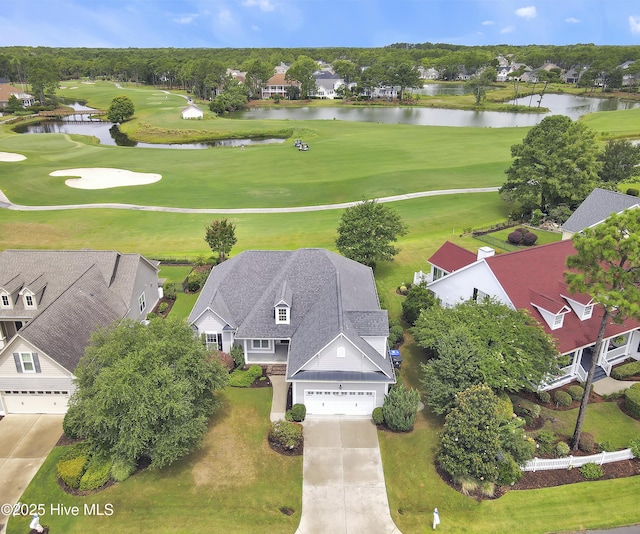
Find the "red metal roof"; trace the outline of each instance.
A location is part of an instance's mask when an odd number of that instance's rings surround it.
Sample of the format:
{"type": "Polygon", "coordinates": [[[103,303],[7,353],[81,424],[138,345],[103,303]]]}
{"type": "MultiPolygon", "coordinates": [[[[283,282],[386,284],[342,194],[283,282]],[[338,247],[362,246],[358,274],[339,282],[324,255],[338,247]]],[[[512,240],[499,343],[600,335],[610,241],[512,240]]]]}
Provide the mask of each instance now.
{"type": "Polygon", "coordinates": [[[451,242],[447,241],[429,258],[428,262],[437,267],[449,273],[453,272],[476,261],[477,255],[451,242]]]}
{"type": "MultiPolygon", "coordinates": [[[[555,330],[550,329],[538,310],[532,304],[532,294],[544,295],[545,299],[556,304],[567,303],[562,294],[582,303],[588,303],[590,298],[581,294],[569,294],[564,281],[564,274],[567,270],[566,263],[567,257],[576,253],[571,240],[566,240],[550,244],[532,247],[514,252],[493,256],[486,259],[488,265],[517,309],[527,309],[530,313],[558,342],[558,348],[562,354],[595,343],[603,312],[602,308],[595,304],[591,318],[583,321],[573,311],[565,314],[563,326],[555,330]]],[[[637,321],[628,320],[620,325],[608,324],[604,337],[611,337],[640,326],[637,321]]],[[[545,308],[554,314],[558,310],[545,308]]],[[[541,305],[539,296],[535,303],[541,305]]]]}

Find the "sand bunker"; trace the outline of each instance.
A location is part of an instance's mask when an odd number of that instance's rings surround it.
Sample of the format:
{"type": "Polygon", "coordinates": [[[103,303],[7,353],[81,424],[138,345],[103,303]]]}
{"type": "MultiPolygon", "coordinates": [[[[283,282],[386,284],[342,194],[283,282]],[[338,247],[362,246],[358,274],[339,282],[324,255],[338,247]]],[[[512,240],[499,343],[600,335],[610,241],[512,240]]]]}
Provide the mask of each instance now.
{"type": "Polygon", "coordinates": [[[0,162],[15,162],[22,161],[26,159],[26,156],[25,156],[21,154],[5,152],[0,152],[0,162]]]}
{"type": "Polygon", "coordinates": [[[72,178],[65,181],[66,185],[73,188],[94,190],[118,187],[144,185],[155,183],[163,177],[159,174],[135,172],[121,169],[109,168],[77,168],[73,169],[60,170],[50,173],[50,176],[78,176],[81,178],[72,178]]]}

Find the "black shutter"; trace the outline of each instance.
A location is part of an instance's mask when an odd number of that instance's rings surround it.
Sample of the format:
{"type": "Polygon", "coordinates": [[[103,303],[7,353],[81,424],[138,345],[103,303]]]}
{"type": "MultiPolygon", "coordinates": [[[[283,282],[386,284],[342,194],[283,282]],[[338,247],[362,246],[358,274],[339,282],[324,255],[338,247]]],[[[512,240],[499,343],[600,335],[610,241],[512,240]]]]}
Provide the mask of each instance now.
{"type": "Polygon", "coordinates": [[[36,373],[41,373],[41,369],[38,354],[36,353],[32,353],[33,363],[34,361],[34,366],[36,373]]]}
{"type": "Polygon", "coordinates": [[[20,355],[17,353],[13,353],[14,361],[15,361],[16,369],[18,373],[23,373],[22,364],[21,365],[20,355]]]}

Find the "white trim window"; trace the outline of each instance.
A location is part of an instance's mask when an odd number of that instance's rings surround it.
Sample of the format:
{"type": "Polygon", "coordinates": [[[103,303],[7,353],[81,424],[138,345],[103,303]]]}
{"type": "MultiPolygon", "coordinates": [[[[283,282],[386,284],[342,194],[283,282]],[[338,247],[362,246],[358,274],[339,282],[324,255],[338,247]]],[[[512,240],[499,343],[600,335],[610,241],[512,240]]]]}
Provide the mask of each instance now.
{"type": "Polygon", "coordinates": [[[272,350],[271,343],[271,339],[251,339],[251,350],[256,351],[267,351],[272,350]]]}
{"type": "Polygon", "coordinates": [[[23,373],[36,373],[35,365],[32,353],[20,353],[20,362],[22,366],[23,373]]]}
{"type": "Polygon", "coordinates": [[[139,299],[139,309],[140,313],[143,313],[146,309],[146,299],[144,291],[140,296],[139,299]]]}
{"type": "Polygon", "coordinates": [[[35,299],[33,294],[29,292],[25,292],[23,296],[25,308],[32,309],[36,307],[35,299]]]}
{"type": "Polygon", "coordinates": [[[218,351],[222,351],[222,334],[214,332],[205,332],[205,343],[208,349],[212,347],[218,350],[218,351]]]}
{"type": "Polygon", "coordinates": [[[8,309],[12,308],[11,299],[9,294],[3,292],[0,296],[0,307],[3,308],[8,308],[8,309]]]}
{"type": "Polygon", "coordinates": [[[583,311],[582,318],[582,320],[586,320],[591,318],[592,316],[593,309],[594,305],[593,304],[589,304],[587,305],[586,305],[583,311]]]}
{"type": "Polygon", "coordinates": [[[277,306],[276,309],[276,324],[289,324],[290,320],[289,313],[289,308],[285,306],[277,306]]]}
{"type": "Polygon", "coordinates": [[[553,324],[550,328],[555,329],[562,327],[563,326],[564,314],[558,314],[554,316],[554,319],[553,324]]]}

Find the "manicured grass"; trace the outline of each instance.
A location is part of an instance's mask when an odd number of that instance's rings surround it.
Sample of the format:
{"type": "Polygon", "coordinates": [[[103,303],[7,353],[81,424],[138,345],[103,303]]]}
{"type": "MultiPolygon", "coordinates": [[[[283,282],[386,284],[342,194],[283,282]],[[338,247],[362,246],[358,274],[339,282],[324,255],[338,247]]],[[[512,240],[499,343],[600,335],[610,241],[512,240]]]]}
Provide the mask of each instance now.
{"type": "Polygon", "coordinates": [[[177,298],[169,314],[171,317],[183,319],[187,319],[192,310],[199,295],[199,293],[183,293],[181,292],[177,294],[177,298]]]}
{"type": "Polygon", "coordinates": [[[602,137],[640,137],[640,108],[634,108],[634,109],[595,113],[584,116],[581,120],[592,129],[598,131],[602,137]]]}
{"type": "Polygon", "coordinates": [[[166,279],[166,283],[172,284],[177,284],[178,288],[181,289],[181,285],[192,269],[192,265],[168,265],[161,262],[158,277],[166,279]]]}
{"type": "MultiPolygon", "coordinates": [[[[65,494],[58,486],[55,477],[55,463],[65,448],[56,447],[22,496],[21,503],[44,503],[48,513],[41,518],[41,523],[51,526],[51,531],[68,534],[91,532],[99,533],[180,532],[294,532],[300,521],[302,480],[302,457],[284,457],[272,451],[267,442],[272,388],[251,389],[229,388],[223,395],[224,406],[214,417],[201,449],[160,472],[144,471],[99,493],[85,497],[76,497],[65,494]],[[81,510],[78,517],[51,515],[49,509],[52,502],[78,506],[81,510]],[[99,504],[103,510],[107,503],[113,504],[112,516],[90,517],[83,513],[84,505],[99,504]],[[289,517],[280,511],[281,507],[291,508],[295,512],[289,517]]],[[[30,518],[11,518],[7,534],[20,534],[27,531],[30,518]]]]}
{"type": "MultiPolygon", "coordinates": [[[[433,415],[428,408],[419,413],[414,432],[407,434],[378,432],[391,514],[400,531],[407,533],[426,531],[431,522],[433,509],[438,507],[442,523],[440,527],[443,531],[466,533],[540,533],[578,530],[588,528],[603,528],[640,523],[640,512],[635,504],[640,484],[639,477],[605,481],[588,482],[538,490],[512,491],[496,500],[477,501],[461,494],[442,481],[435,468],[435,457],[439,444],[438,433],[442,431],[443,419],[433,415]]],[[[612,403],[589,405],[584,430],[594,432],[597,441],[610,440],[614,446],[627,446],[629,436],[638,436],[640,423],[627,417],[612,403]]],[[[418,363],[424,360],[424,354],[409,339],[403,350],[403,364],[402,375],[404,383],[415,387],[419,386],[418,363]]],[[[565,429],[570,420],[575,422],[576,410],[569,412],[551,412],[554,417],[559,416],[565,429]]]]}

